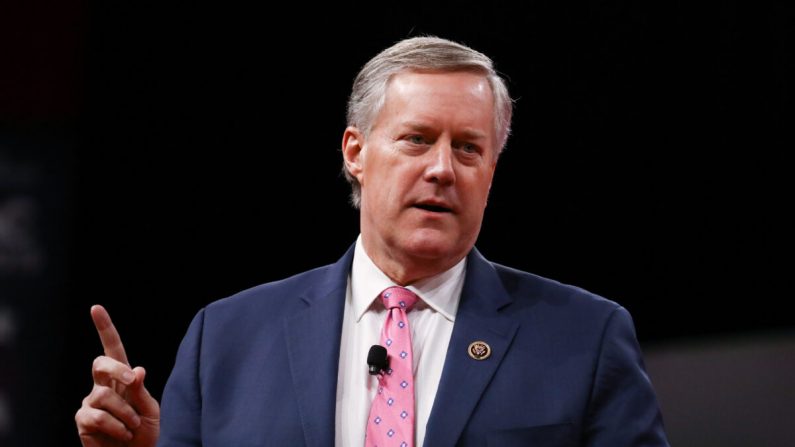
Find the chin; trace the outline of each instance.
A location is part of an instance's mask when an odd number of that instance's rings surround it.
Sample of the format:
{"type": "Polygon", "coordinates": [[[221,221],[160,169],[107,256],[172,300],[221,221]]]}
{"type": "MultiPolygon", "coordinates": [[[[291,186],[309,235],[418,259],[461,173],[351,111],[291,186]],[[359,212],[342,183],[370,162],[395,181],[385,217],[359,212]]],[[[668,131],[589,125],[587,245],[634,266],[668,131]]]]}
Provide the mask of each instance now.
{"type": "Polygon", "coordinates": [[[415,234],[405,245],[406,251],[413,257],[425,259],[437,259],[442,260],[456,256],[461,249],[460,240],[448,234],[428,234],[424,231],[419,234],[415,234]]]}

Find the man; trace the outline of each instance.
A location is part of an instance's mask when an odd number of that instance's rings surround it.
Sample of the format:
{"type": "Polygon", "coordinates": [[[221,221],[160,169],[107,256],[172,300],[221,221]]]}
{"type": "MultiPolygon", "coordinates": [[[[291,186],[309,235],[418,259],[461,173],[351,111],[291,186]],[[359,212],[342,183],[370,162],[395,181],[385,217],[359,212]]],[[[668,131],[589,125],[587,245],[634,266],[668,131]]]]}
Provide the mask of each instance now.
{"type": "Polygon", "coordinates": [[[145,391],[143,368],[130,369],[108,315],[99,305],[91,310],[106,352],[94,364],[95,387],[75,417],[85,446],[107,445],[111,439],[143,445],[184,446],[296,446],[427,445],[652,446],[667,445],[656,398],[644,370],[631,319],[622,307],[582,290],[485,261],[475,247],[498,157],[508,137],[512,106],[507,90],[487,57],[467,47],[442,39],[422,37],[401,41],[369,61],[355,79],[342,146],[345,173],[353,187],[353,203],[361,209],[359,239],[337,263],[254,288],[210,305],[198,313],[185,336],[163,395],[162,423],[157,402],[145,391]],[[371,345],[385,346],[387,355],[368,354],[371,345]]]}

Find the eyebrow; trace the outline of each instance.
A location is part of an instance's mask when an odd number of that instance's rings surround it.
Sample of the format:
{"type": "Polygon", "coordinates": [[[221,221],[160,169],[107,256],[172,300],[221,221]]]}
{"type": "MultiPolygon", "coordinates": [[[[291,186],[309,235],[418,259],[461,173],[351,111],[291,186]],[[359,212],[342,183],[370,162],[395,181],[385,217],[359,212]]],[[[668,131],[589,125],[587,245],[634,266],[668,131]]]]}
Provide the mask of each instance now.
{"type": "Polygon", "coordinates": [[[419,122],[411,121],[401,123],[401,126],[415,131],[422,132],[428,132],[433,130],[431,126],[419,122]]]}
{"type": "MultiPolygon", "coordinates": [[[[427,132],[431,132],[435,129],[433,127],[428,125],[421,122],[411,121],[402,123],[402,126],[421,133],[427,132]]],[[[478,130],[470,129],[465,129],[459,133],[466,139],[480,140],[488,138],[486,134],[478,130]]]]}

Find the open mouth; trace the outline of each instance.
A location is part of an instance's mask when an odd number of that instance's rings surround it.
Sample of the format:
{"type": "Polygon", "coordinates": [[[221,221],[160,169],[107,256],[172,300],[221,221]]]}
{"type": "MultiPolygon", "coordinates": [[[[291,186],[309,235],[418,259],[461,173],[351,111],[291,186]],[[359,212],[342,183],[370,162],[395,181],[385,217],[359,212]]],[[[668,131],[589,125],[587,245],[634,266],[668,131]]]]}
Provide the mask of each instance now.
{"type": "Polygon", "coordinates": [[[415,207],[428,211],[433,212],[444,213],[448,213],[452,212],[452,210],[448,208],[442,206],[427,204],[416,204],[415,207]]]}

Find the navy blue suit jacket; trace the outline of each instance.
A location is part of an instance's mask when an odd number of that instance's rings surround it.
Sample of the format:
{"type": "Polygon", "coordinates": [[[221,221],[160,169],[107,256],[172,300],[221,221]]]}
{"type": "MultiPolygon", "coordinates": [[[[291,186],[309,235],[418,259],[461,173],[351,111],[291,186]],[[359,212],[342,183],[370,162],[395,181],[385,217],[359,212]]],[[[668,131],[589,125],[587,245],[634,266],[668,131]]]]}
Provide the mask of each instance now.
{"type": "MultiPolygon", "coordinates": [[[[667,445],[657,401],[644,367],[629,313],[617,304],[577,288],[489,262],[474,248],[468,256],[465,283],[441,379],[428,424],[424,445],[428,447],[463,446],[589,446],[610,447],[667,445]],[[475,360],[466,353],[470,342],[484,340],[493,351],[487,360],[475,360]]],[[[338,262],[281,281],[265,284],[213,303],[197,313],[179,349],[175,366],[163,393],[160,446],[303,446],[330,447],[334,445],[336,386],[344,300],[353,253],[353,247],[338,262]]]]}

